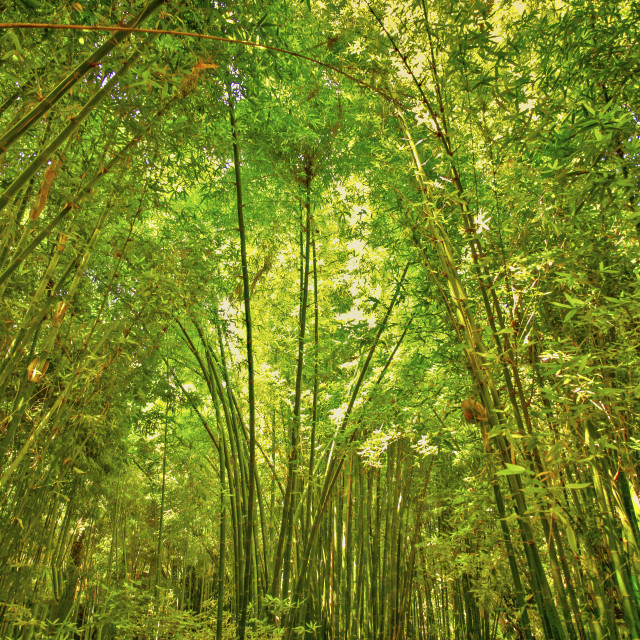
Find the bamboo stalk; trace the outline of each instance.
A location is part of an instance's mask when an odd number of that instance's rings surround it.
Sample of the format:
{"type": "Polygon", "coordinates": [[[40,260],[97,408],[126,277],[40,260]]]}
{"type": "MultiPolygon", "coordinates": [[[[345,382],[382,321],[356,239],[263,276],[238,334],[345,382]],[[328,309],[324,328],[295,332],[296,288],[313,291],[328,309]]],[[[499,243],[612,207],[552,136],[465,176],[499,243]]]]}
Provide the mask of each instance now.
{"type": "Polygon", "coordinates": [[[119,30],[97,49],[77,67],[40,102],[26,115],[17,123],[0,136],[0,157],[49,110],[92,68],[120,43],[130,36],[132,27],[134,28],[155,12],[164,2],[164,0],[152,0],[123,30],[119,30]]]}
{"type": "Polygon", "coordinates": [[[238,223],[239,228],[245,315],[248,381],[249,419],[249,459],[248,494],[246,512],[246,529],[244,553],[245,568],[244,573],[244,593],[242,597],[238,632],[240,640],[245,638],[247,612],[250,596],[250,587],[252,567],[252,540],[254,525],[255,480],[256,465],[255,402],[254,373],[251,314],[250,299],[250,286],[248,269],[241,172],[240,150],[238,140],[238,135],[231,92],[229,87],[229,110],[233,147],[238,223]]]}

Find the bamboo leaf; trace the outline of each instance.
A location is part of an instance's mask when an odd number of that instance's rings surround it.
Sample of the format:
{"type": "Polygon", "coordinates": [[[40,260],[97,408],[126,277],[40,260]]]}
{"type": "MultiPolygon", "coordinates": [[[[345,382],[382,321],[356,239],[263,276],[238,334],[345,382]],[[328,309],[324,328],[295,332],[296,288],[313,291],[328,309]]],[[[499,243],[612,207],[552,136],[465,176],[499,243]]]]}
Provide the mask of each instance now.
{"type": "Polygon", "coordinates": [[[519,465],[510,463],[505,463],[505,468],[497,471],[496,474],[498,476],[504,476],[522,474],[526,474],[530,472],[527,469],[519,465]]]}
{"type": "Polygon", "coordinates": [[[564,485],[566,489],[578,490],[587,488],[592,486],[592,483],[568,483],[564,485]]]}

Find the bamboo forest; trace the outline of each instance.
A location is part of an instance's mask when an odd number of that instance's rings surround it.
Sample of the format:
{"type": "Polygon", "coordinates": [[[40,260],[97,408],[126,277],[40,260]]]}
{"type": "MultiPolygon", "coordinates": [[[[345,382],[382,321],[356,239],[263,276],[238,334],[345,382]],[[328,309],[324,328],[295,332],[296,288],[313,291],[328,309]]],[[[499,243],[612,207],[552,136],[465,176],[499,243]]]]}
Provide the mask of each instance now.
{"type": "Polygon", "coordinates": [[[0,0],[0,640],[640,640],[640,1],[634,0],[0,0]]]}

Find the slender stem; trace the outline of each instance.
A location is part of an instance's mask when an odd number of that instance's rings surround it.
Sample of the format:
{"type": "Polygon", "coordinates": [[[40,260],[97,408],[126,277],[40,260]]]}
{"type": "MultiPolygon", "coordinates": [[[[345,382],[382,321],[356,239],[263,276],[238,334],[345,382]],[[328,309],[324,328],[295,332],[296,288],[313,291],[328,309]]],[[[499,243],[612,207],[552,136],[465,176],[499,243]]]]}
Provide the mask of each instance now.
{"type": "MultiPolygon", "coordinates": [[[[343,451],[336,459],[327,461],[327,470],[319,504],[305,546],[293,593],[294,603],[301,599],[312,549],[318,534],[322,517],[329,503],[329,499],[340,474],[346,455],[343,451]]],[[[341,425],[340,431],[344,433],[348,423],[361,386],[368,370],[369,365],[398,298],[410,265],[408,262],[399,281],[390,304],[377,332],[351,394],[350,401],[341,425]]],[[[289,615],[285,638],[291,640],[293,633],[293,625],[295,621],[295,613],[289,615]]]]}
{"type": "Polygon", "coordinates": [[[244,592],[242,596],[238,634],[239,640],[244,640],[248,605],[250,597],[253,550],[252,538],[254,527],[255,473],[256,454],[254,369],[250,299],[250,286],[248,270],[245,223],[244,218],[241,175],[241,164],[237,128],[234,111],[232,91],[229,87],[229,109],[233,146],[235,176],[238,223],[240,242],[245,314],[248,379],[249,414],[249,452],[248,497],[246,510],[247,524],[246,529],[244,559],[245,563],[243,584],[244,592]]]}
{"type": "Polygon", "coordinates": [[[160,509],[159,520],[158,538],[156,558],[155,583],[154,595],[157,599],[158,595],[159,578],[161,571],[162,543],[164,509],[165,505],[166,481],[166,469],[167,447],[167,437],[169,418],[169,404],[167,399],[165,406],[165,419],[164,432],[163,451],[162,474],[162,485],[160,509]]]}

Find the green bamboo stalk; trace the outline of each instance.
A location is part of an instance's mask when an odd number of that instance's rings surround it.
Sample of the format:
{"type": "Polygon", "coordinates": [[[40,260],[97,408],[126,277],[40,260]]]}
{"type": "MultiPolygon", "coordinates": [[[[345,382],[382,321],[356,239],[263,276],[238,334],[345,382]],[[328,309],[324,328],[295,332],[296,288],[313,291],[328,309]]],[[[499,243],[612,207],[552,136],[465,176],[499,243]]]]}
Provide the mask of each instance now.
{"type": "Polygon", "coordinates": [[[133,55],[122,64],[120,68],[89,100],[78,114],[72,118],[70,122],[38,155],[22,172],[0,196],[0,213],[7,206],[22,187],[34,177],[36,173],[52,156],[66,140],[70,139],[90,113],[108,96],[111,91],[139,58],[145,49],[156,36],[150,36],[133,55]]]}
{"type": "Polygon", "coordinates": [[[208,342],[205,337],[204,332],[195,318],[191,318],[193,324],[204,348],[205,360],[199,354],[188,333],[178,318],[175,318],[189,347],[199,364],[205,378],[213,401],[217,398],[222,406],[229,435],[229,452],[226,456],[227,464],[227,475],[231,499],[231,508],[234,555],[234,566],[236,594],[235,603],[235,612],[239,615],[241,605],[242,583],[242,567],[244,531],[242,524],[242,506],[245,502],[245,492],[243,466],[236,425],[226,367],[222,367],[226,386],[223,385],[217,362],[208,342]]]}
{"type": "Polygon", "coordinates": [[[368,475],[360,461],[356,459],[356,465],[359,469],[355,475],[357,503],[360,507],[357,511],[357,549],[354,563],[355,577],[355,595],[351,618],[348,622],[348,639],[355,640],[366,633],[365,624],[367,617],[367,603],[364,596],[366,579],[369,568],[369,559],[366,554],[367,546],[365,542],[368,534],[365,521],[366,513],[366,488],[368,475]]]}
{"type": "Polygon", "coordinates": [[[238,224],[240,239],[245,315],[248,379],[249,413],[249,463],[248,494],[246,512],[246,528],[244,558],[245,563],[244,576],[244,593],[242,597],[238,632],[240,640],[244,640],[246,628],[247,610],[249,604],[253,549],[252,540],[254,525],[255,480],[256,467],[255,400],[253,352],[250,296],[250,285],[248,271],[244,209],[242,189],[240,152],[231,89],[229,87],[229,112],[233,146],[238,224]]]}
{"type": "Polygon", "coordinates": [[[514,594],[519,613],[519,621],[522,625],[522,632],[525,640],[533,640],[531,625],[527,608],[524,597],[524,591],[520,576],[520,572],[517,564],[506,513],[501,491],[498,482],[494,478],[492,485],[500,523],[501,527],[512,579],[514,584],[514,594]]]}
{"type": "Polygon", "coordinates": [[[571,609],[568,598],[567,591],[562,575],[556,548],[556,542],[551,527],[547,518],[542,518],[542,525],[544,534],[547,541],[552,578],[557,599],[559,600],[562,613],[569,639],[576,640],[578,636],[576,627],[578,622],[577,619],[575,627],[571,617],[571,609]]]}
{"type": "Polygon", "coordinates": [[[33,252],[58,224],[68,216],[73,210],[77,209],[82,201],[89,196],[98,184],[116,165],[126,159],[130,151],[152,130],[151,123],[157,118],[165,114],[180,96],[178,92],[174,97],[165,104],[143,128],[143,132],[137,134],[103,167],[96,173],[86,186],[77,191],[75,195],[62,209],[33,239],[27,246],[18,253],[0,275],[0,297],[2,297],[5,288],[11,275],[33,252]]]}
{"type": "Polygon", "coordinates": [[[613,520],[610,510],[610,506],[606,496],[601,476],[594,464],[593,475],[593,484],[597,497],[597,501],[600,507],[603,526],[608,544],[608,550],[612,562],[614,575],[619,592],[625,620],[629,628],[631,640],[640,640],[640,628],[638,606],[633,595],[633,588],[621,556],[619,547],[618,536],[614,530],[613,520]]]}
{"type": "Polygon", "coordinates": [[[391,546],[394,533],[393,524],[394,508],[394,500],[397,483],[397,473],[395,469],[398,462],[398,441],[389,445],[387,452],[386,479],[385,509],[381,577],[381,606],[380,611],[381,619],[378,631],[378,640],[391,637],[390,609],[392,605],[389,600],[390,596],[390,579],[392,562],[391,557],[391,546]]]}
{"type": "Polygon", "coordinates": [[[18,327],[0,366],[0,387],[4,386],[8,376],[14,370],[9,366],[13,364],[17,354],[22,346],[38,332],[45,317],[53,305],[58,295],[76,263],[77,257],[68,264],[65,271],[58,281],[54,295],[45,295],[53,277],[60,258],[60,252],[56,251],[50,260],[36,291],[32,296],[28,307],[24,314],[24,318],[18,327]]]}
{"type": "MultiPolygon", "coordinates": [[[[20,386],[14,400],[12,411],[12,418],[4,438],[0,443],[0,455],[4,454],[11,445],[17,429],[27,407],[28,400],[37,385],[36,381],[29,380],[23,375],[20,379],[20,386]]],[[[76,272],[66,294],[67,302],[72,300],[83,276],[90,258],[97,242],[101,228],[105,221],[109,209],[105,209],[93,232],[82,259],[78,261],[74,260],[61,278],[61,282],[65,281],[72,267],[76,265],[76,272]]],[[[53,322],[47,337],[38,353],[38,358],[47,362],[53,350],[55,341],[58,335],[62,320],[58,322],[53,322]]],[[[10,360],[5,360],[1,369],[0,380],[4,381],[12,370],[7,366],[10,360]]],[[[60,252],[56,251],[49,265],[52,271],[55,267],[60,252]]],[[[45,303],[45,311],[39,315],[43,320],[49,305],[45,303]]],[[[38,336],[38,330],[34,332],[33,346],[38,336]]],[[[42,292],[43,280],[36,295],[42,292]]],[[[9,353],[16,353],[18,349],[12,348],[9,353]]],[[[32,352],[29,357],[30,362],[34,355],[32,346],[32,352]]],[[[50,297],[51,303],[53,303],[53,297],[50,297]]],[[[60,289],[60,283],[56,289],[60,289]]]]}
{"type": "Polygon", "coordinates": [[[343,562],[343,542],[344,520],[344,474],[341,472],[338,482],[338,490],[333,503],[334,511],[334,534],[333,538],[334,552],[334,571],[333,578],[334,592],[332,613],[332,631],[333,637],[342,637],[341,630],[342,584],[343,562]]]}
{"type": "Polygon", "coordinates": [[[344,538],[345,542],[344,549],[344,556],[345,576],[342,594],[342,601],[344,605],[343,618],[342,626],[344,630],[344,637],[348,640],[350,628],[350,624],[355,618],[352,609],[353,571],[353,522],[353,481],[354,469],[353,452],[349,456],[349,470],[345,471],[346,477],[344,528],[344,538]]]}
{"type": "Polygon", "coordinates": [[[420,494],[416,496],[418,501],[418,508],[413,526],[413,534],[411,537],[410,549],[402,582],[402,588],[400,594],[398,606],[398,621],[394,633],[394,640],[400,640],[403,634],[404,618],[405,609],[411,607],[409,595],[412,591],[412,587],[417,547],[423,524],[422,520],[424,509],[424,500],[420,500],[420,495],[425,496],[427,492],[431,477],[431,472],[435,459],[433,456],[426,471],[423,485],[420,494]]]}
{"type": "MultiPolygon", "coordinates": [[[[15,237],[20,226],[33,192],[35,178],[32,178],[26,188],[23,192],[19,202],[16,205],[16,212],[14,216],[3,216],[3,220],[0,223],[0,232],[3,237],[0,252],[0,265],[4,265],[7,255],[15,241],[15,237]]],[[[38,148],[42,148],[48,138],[51,126],[52,119],[47,119],[38,148]]]]}
{"type": "MultiPolygon", "coordinates": [[[[17,468],[37,438],[44,428],[60,419],[59,413],[60,409],[66,401],[72,391],[78,384],[85,372],[81,362],[79,362],[72,376],[65,386],[59,393],[51,407],[35,426],[23,444],[10,463],[6,467],[0,479],[0,488],[4,486],[15,472],[17,468]]],[[[115,322],[109,326],[91,351],[93,353],[98,353],[112,332],[115,331],[121,327],[121,322],[115,322]]],[[[89,354],[88,348],[85,358],[86,360],[89,354]]]]}
{"type": "MultiPolygon", "coordinates": [[[[226,548],[226,525],[225,521],[226,517],[225,502],[225,477],[226,451],[224,433],[221,421],[218,419],[218,426],[220,433],[220,441],[221,445],[218,449],[219,453],[220,509],[219,540],[218,586],[216,621],[216,640],[222,640],[223,628],[224,600],[223,595],[226,548]]],[[[216,402],[216,411],[218,411],[217,406],[216,402]]]]}
{"type": "Polygon", "coordinates": [[[310,192],[312,175],[308,172],[305,183],[304,222],[300,230],[300,296],[296,376],[294,398],[293,419],[290,435],[290,448],[288,466],[288,475],[280,534],[274,564],[274,572],[272,578],[272,595],[277,598],[280,592],[280,582],[282,586],[282,593],[286,598],[288,594],[294,521],[293,517],[297,504],[296,488],[298,481],[299,434],[301,418],[302,378],[304,355],[310,260],[311,218],[310,192]],[[282,576],[279,575],[282,565],[282,576]]]}
{"type": "MultiPolygon", "coordinates": [[[[168,397],[165,400],[165,418],[163,444],[162,475],[162,483],[160,509],[159,519],[157,548],[156,553],[156,561],[154,581],[154,597],[159,600],[159,579],[161,574],[162,550],[162,539],[164,518],[164,514],[166,487],[166,472],[167,450],[167,440],[169,417],[169,406],[168,397]]],[[[167,386],[168,384],[168,375],[167,377],[167,386]]],[[[168,389],[165,391],[168,393],[168,389]]]]}
{"type": "MultiPolygon", "coordinates": [[[[572,611],[578,635],[581,640],[587,640],[587,635],[584,626],[582,616],[582,611],[579,605],[574,585],[574,580],[568,563],[564,545],[557,523],[553,520],[550,521],[554,541],[557,547],[557,553],[561,566],[572,611]]],[[[576,564],[576,572],[580,569],[579,564],[576,564]]]]}
{"type": "MultiPolygon", "coordinates": [[[[455,313],[454,319],[472,375],[478,388],[482,403],[487,412],[487,419],[491,428],[499,433],[495,438],[503,465],[510,461],[509,454],[510,447],[507,439],[502,433],[504,429],[504,414],[501,409],[497,388],[484,355],[486,351],[478,328],[468,305],[468,299],[463,285],[458,275],[450,239],[436,211],[426,198],[430,191],[422,163],[408,126],[402,114],[400,114],[415,162],[415,174],[424,199],[423,209],[429,236],[436,252],[448,286],[450,303],[455,313]]],[[[564,640],[565,634],[551,594],[528,515],[520,475],[507,475],[507,480],[518,516],[518,523],[540,613],[544,623],[546,636],[553,640],[564,640]]]]}
{"type": "MultiPolygon", "coordinates": [[[[308,472],[308,484],[313,486],[314,478],[315,449],[316,443],[316,431],[318,419],[319,367],[319,316],[318,293],[318,277],[316,249],[315,236],[315,226],[312,219],[311,247],[312,251],[313,275],[313,294],[314,316],[314,364],[311,427],[308,472]]],[[[306,501],[307,507],[305,522],[305,543],[308,533],[310,524],[312,500],[314,496],[310,494],[306,501]]]]}
{"type": "MultiPolygon", "coordinates": [[[[268,579],[268,570],[267,563],[268,553],[265,545],[266,535],[265,513],[260,475],[256,473],[255,478],[255,495],[257,499],[257,508],[258,517],[254,525],[254,530],[258,531],[258,521],[263,543],[261,556],[258,540],[260,537],[254,534],[256,551],[257,555],[254,564],[260,568],[261,572],[259,576],[260,583],[265,585],[264,591],[266,594],[268,579]]],[[[249,442],[249,438],[247,429],[241,414],[237,399],[229,383],[227,382],[228,388],[235,411],[235,415],[240,426],[239,433],[243,436],[239,443],[242,447],[241,461],[246,467],[246,461],[248,453],[249,442]]],[[[284,496],[282,487],[276,475],[276,470],[258,440],[256,439],[255,445],[262,457],[269,467],[278,487],[284,496]]],[[[258,580],[258,574],[256,574],[252,584],[256,585],[258,580]]],[[[245,470],[245,477],[249,474],[245,470]]]]}
{"type": "MultiPolygon", "coordinates": [[[[333,462],[330,454],[318,508],[302,555],[302,559],[293,593],[293,602],[299,602],[302,598],[302,591],[305,584],[311,551],[316,540],[323,514],[328,505],[329,499],[340,474],[346,455],[343,451],[333,462]]],[[[368,370],[369,365],[398,298],[410,265],[408,262],[396,287],[392,300],[382,321],[379,326],[374,339],[352,390],[349,403],[339,430],[342,434],[348,425],[355,402],[368,370]]],[[[296,616],[288,616],[287,627],[285,634],[286,640],[291,640],[293,632],[293,623],[296,616]]]]}
{"type": "MultiPolygon", "coordinates": [[[[120,43],[130,36],[131,31],[124,30],[116,32],[77,67],[23,118],[0,136],[0,157],[49,110],[92,68],[120,43]]],[[[165,0],[152,0],[131,22],[126,25],[128,30],[139,25],[162,5],[165,0]]]]}
{"type": "Polygon", "coordinates": [[[379,585],[380,573],[379,568],[382,502],[381,497],[381,474],[379,470],[375,470],[375,485],[372,477],[368,487],[367,512],[367,516],[371,541],[370,551],[371,563],[370,590],[370,596],[372,604],[371,609],[371,623],[370,628],[372,637],[377,637],[372,634],[377,634],[380,623],[380,611],[382,606],[379,585]],[[375,487],[375,512],[371,513],[371,508],[374,485],[375,487]]]}

